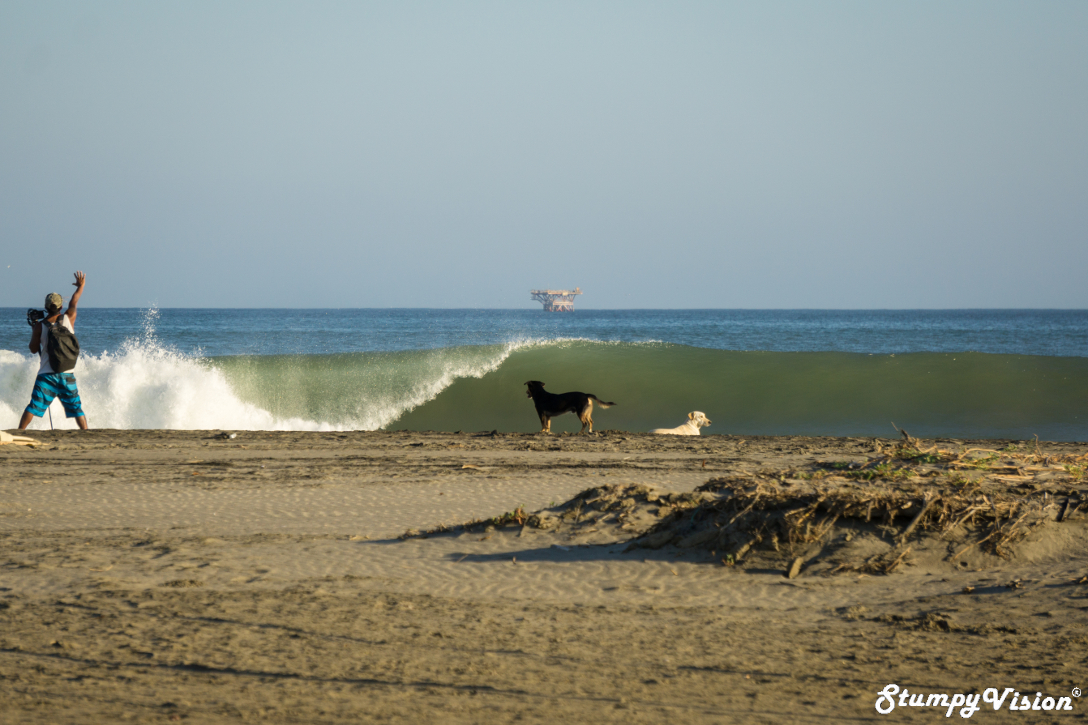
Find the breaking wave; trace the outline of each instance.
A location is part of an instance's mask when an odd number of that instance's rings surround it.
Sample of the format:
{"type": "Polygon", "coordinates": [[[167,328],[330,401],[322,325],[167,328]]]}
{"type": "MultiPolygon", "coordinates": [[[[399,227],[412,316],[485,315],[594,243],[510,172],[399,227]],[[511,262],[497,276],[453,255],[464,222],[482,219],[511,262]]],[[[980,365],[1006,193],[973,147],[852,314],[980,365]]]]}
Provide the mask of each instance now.
{"type": "MultiPolygon", "coordinates": [[[[715,422],[705,433],[849,435],[894,435],[891,422],[921,436],[1088,440],[1088,358],[968,353],[911,353],[896,356],[833,352],[738,352],[660,343],[610,343],[579,339],[521,340],[499,345],[458,346],[428,350],[339,354],[209,357],[172,350],[156,340],[151,312],[144,335],[126,341],[116,352],[82,356],[75,371],[88,419],[94,428],[261,430],[368,430],[372,429],[536,431],[540,426],[522,383],[542,379],[553,393],[578,389],[618,403],[614,408],[593,411],[597,429],[640,431],[681,424],[689,411],[702,410],[715,422]]],[[[30,398],[38,357],[0,349],[0,421],[0,427],[12,428],[30,398]]],[[[578,430],[578,421],[568,414],[553,421],[553,431],[578,430]]],[[[53,426],[71,429],[57,401],[52,409],[53,426]]],[[[31,427],[49,427],[48,417],[31,427]]]]}

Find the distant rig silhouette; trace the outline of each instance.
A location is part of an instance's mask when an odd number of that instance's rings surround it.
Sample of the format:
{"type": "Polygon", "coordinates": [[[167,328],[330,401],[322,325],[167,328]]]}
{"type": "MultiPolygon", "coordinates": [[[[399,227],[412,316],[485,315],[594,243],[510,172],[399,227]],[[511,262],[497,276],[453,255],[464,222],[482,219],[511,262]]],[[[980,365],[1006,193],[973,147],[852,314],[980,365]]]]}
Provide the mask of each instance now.
{"type": "Polygon", "coordinates": [[[530,290],[532,299],[542,303],[546,312],[574,312],[574,296],[583,294],[579,286],[573,290],[530,290]]]}

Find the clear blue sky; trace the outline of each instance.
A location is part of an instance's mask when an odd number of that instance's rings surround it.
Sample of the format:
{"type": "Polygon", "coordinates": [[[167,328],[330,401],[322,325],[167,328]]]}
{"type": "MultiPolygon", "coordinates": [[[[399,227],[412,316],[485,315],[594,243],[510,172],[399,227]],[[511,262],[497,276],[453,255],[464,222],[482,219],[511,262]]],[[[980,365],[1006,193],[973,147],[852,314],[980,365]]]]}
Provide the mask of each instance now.
{"type": "Polygon", "coordinates": [[[793,308],[1088,307],[1088,2],[480,2],[5,2],[0,5],[0,306],[27,307],[54,289],[67,295],[72,270],[88,272],[87,306],[251,307],[532,307],[530,287],[582,286],[581,307],[793,308]]]}

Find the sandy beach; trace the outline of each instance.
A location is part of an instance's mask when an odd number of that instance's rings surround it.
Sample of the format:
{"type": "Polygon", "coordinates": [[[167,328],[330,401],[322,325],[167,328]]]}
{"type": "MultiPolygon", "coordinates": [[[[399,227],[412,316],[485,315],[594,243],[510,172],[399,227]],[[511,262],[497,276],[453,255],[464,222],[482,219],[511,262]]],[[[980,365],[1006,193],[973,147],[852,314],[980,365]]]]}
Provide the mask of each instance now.
{"type": "MultiPolygon", "coordinates": [[[[890,683],[923,693],[979,693],[990,687],[1059,698],[1088,687],[1088,490],[1084,444],[933,440],[914,443],[927,454],[908,459],[889,454],[896,442],[867,438],[669,437],[606,431],[595,436],[400,432],[101,431],[32,433],[42,446],[0,445],[0,692],[4,723],[168,722],[706,722],[933,721],[944,709],[902,707],[883,717],[874,708],[878,692],[890,683]],[[740,521],[757,533],[738,547],[725,537],[740,521]],[[789,541],[770,534],[781,522],[793,522],[789,541]]],[[[1017,713],[984,705],[973,719],[998,722],[1059,713],[1017,713]]],[[[1085,699],[1073,699],[1068,720],[1085,718],[1085,699]]]]}

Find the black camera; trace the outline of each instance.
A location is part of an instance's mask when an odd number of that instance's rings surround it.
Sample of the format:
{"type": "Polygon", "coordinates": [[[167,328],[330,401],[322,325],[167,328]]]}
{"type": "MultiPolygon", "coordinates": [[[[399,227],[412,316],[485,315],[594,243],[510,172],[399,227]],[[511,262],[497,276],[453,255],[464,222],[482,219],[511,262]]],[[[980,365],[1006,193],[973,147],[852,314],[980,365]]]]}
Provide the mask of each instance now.
{"type": "Polygon", "coordinates": [[[32,327],[46,317],[48,315],[43,311],[35,309],[28,309],[27,314],[27,323],[32,327]]]}

